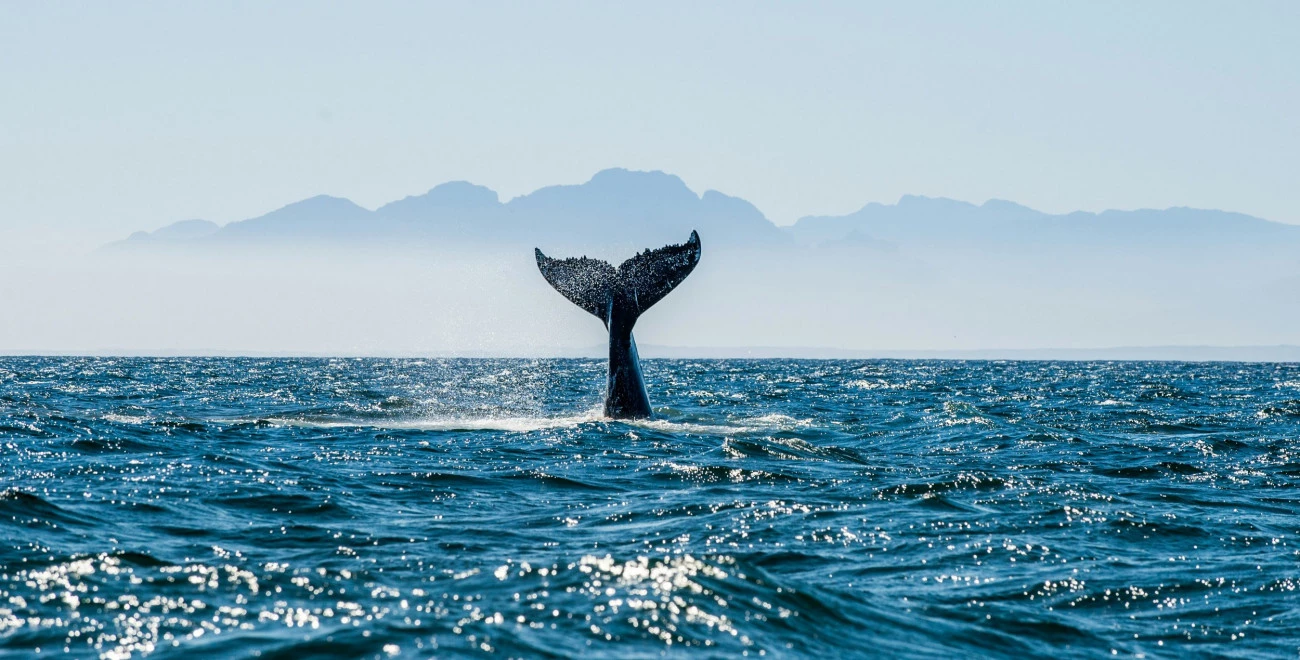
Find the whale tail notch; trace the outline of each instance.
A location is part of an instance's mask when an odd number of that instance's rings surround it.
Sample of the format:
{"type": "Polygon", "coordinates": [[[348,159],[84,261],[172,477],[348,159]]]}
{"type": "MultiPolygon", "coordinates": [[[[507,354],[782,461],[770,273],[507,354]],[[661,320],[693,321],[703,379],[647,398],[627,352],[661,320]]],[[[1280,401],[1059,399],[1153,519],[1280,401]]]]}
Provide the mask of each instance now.
{"type": "Polygon", "coordinates": [[[686,278],[698,263],[701,252],[700,238],[695,230],[686,242],[640,253],[625,261],[616,269],[607,262],[586,257],[559,259],[547,257],[538,248],[535,253],[539,269],[546,280],[564,297],[609,325],[615,305],[625,302],[634,319],[664,297],[686,278]]]}

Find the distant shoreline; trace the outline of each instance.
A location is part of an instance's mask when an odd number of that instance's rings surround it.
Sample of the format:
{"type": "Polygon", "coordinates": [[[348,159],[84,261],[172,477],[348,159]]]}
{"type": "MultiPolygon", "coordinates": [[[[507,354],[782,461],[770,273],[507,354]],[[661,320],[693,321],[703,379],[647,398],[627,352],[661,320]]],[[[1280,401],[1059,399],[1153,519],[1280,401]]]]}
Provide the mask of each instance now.
{"type": "MultiPolygon", "coordinates": [[[[1062,361],[1277,362],[1300,362],[1300,345],[1259,346],[1162,346],[1054,349],[1050,348],[1020,349],[850,349],[815,347],[692,347],[647,345],[639,348],[644,359],[797,359],[832,360],[1062,361]]],[[[120,349],[72,350],[0,350],[0,359],[16,357],[69,357],[178,358],[182,357],[313,358],[333,359],[366,358],[399,359],[604,359],[603,347],[578,348],[568,347],[547,350],[517,351],[379,352],[351,352],[234,351],[207,349],[159,350],[120,349]]]]}

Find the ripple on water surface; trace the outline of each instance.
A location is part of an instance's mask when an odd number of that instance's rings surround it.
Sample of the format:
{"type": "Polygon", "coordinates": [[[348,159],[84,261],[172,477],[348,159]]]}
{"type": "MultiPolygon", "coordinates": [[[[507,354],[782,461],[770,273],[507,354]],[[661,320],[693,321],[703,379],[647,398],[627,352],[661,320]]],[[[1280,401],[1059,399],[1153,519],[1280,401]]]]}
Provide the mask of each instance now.
{"type": "Polygon", "coordinates": [[[790,655],[1183,656],[1294,657],[1300,650],[1300,564],[1296,550],[1300,365],[868,361],[648,361],[645,366],[658,419],[624,424],[599,417],[604,363],[590,360],[384,360],[3,358],[0,369],[0,653],[126,658],[163,654],[374,657],[483,654],[526,656],[705,654],[785,657],[790,655]]]}

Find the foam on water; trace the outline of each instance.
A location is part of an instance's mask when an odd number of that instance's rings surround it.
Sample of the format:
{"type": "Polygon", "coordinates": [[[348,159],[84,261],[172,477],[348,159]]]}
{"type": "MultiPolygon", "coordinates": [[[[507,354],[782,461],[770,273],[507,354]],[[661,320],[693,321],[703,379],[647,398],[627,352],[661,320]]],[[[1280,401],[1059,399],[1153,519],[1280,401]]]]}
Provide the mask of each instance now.
{"type": "Polygon", "coordinates": [[[604,421],[600,413],[590,413],[581,415],[557,417],[493,417],[390,419],[338,419],[271,417],[261,419],[225,420],[218,421],[249,422],[253,423],[262,422],[280,426],[326,429],[367,428],[382,429],[444,431],[500,431],[518,433],[526,433],[549,429],[564,428],[575,428],[581,425],[604,421]]]}
{"type": "MultiPolygon", "coordinates": [[[[361,418],[292,417],[240,418],[215,419],[210,421],[223,424],[262,423],[279,426],[326,429],[368,428],[402,430],[455,431],[495,431],[526,433],[550,429],[573,428],[588,424],[618,424],[668,433],[686,433],[716,435],[739,433],[753,433],[771,430],[790,430],[812,424],[811,420],[798,420],[783,414],[772,414],[749,418],[731,418],[722,423],[713,424],[658,418],[643,420],[612,420],[604,417],[601,409],[597,408],[580,415],[548,417],[503,416],[469,417],[361,418]]],[[[127,423],[140,423],[145,419],[108,415],[105,420],[127,423]]]]}

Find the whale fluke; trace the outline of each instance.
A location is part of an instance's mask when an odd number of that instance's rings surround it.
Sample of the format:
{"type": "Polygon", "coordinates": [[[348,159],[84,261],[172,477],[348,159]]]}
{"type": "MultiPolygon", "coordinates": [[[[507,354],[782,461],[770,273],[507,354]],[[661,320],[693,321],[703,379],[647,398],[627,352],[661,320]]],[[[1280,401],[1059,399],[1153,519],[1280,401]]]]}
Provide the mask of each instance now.
{"type": "Polygon", "coordinates": [[[616,269],[606,262],[585,257],[561,259],[553,259],[543,254],[539,249],[535,249],[538,266],[543,276],[559,293],[579,307],[607,322],[608,301],[618,278],[616,269]]]}
{"type": "Polygon", "coordinates": [[[640,253],[625,261],[616,269],[606,262],[586,257],[561,259],[549,258],[537,248],[535,254],[539,269],[546,280],[567,299],[602,320],[609,332],[609,370],[605,409],[606,416],[614,418],[642,418],[652,416],[631,331],[638,317],[670,292],[687,277],[699,261],[702,250],[698,233],[694,230],[686,242],[640,253]]]}
{"type": "Polygon", "coordinates": [[[701,249],[698,233],[693,231],[685,244],[670,245],[654,250],[647,250],[627,260],[617,270],[621,282],[631,293],[639,315],[663,298],[685,279],[692,271],[699,261],[701,249]]]}

